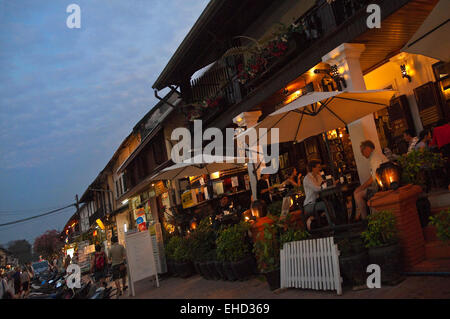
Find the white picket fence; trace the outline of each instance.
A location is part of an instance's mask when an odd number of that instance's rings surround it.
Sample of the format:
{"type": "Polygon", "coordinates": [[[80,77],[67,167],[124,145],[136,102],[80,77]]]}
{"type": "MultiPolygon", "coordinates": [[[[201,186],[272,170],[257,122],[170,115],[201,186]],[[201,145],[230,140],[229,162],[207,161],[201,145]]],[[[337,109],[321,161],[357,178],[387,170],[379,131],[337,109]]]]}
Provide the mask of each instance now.
{"type": "Polygon", "coordinates": [[[332,237],[325,238],[297,241],[285,243],[280,251],[280,270],[281,288],[299,288],[321,290],[336,290],[338,295],[342,295],[342,279],[340,274],[339,261],[339,250],[332,237]]]}

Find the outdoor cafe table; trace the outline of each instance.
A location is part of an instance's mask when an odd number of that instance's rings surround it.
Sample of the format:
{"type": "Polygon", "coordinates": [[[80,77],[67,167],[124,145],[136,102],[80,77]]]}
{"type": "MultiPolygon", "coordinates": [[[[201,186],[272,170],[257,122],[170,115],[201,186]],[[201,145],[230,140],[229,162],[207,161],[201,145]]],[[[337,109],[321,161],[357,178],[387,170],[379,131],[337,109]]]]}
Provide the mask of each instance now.
{"type": "Polygon", "coordinates": [[[349,221],[347,211],[347,206],[346,199],[348,196],[352,196],[352,215],[354,215],[355,207],[355,202],[353,194],[354,190],[360,185],[358,182],[351,182],[353,183],[342,184],[338,184],[334,186],[329,186],[319,192],[320,199],[324,202],[328,210],[329,214],[329,218],[334,225],[347,224],[349,221]]]}

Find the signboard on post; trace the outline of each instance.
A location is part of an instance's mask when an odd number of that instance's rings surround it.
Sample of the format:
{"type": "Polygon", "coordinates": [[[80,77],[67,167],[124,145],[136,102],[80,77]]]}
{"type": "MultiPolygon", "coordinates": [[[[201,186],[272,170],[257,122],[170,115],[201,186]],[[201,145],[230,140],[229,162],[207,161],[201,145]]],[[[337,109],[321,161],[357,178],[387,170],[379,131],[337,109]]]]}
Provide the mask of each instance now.
{"type": "Polygon", "coordinates": [[[146,231],[141,232],[127,233],[125,235],[127,262],[127,266],[130,289],[131,296],[135,296],[134,283],[149,277],[155,276],[157,288],[159,286],[159,282],[156,263],[153,250],[153,243],[151,237],[150,232],[146,231]]]}

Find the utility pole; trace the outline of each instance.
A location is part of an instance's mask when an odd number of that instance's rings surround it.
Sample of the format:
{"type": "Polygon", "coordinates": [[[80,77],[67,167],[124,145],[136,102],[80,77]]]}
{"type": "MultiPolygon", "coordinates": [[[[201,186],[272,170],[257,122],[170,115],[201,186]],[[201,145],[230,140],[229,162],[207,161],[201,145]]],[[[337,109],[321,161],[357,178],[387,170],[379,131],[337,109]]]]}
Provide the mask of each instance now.
{"type": "Polygon", "coordinates": [[[78,194],[76,194],[75,196],[75,200],[76,202],[75,204],[76,208],[76,212],[78,215],[79,209],[79,201],[78,194]]]}

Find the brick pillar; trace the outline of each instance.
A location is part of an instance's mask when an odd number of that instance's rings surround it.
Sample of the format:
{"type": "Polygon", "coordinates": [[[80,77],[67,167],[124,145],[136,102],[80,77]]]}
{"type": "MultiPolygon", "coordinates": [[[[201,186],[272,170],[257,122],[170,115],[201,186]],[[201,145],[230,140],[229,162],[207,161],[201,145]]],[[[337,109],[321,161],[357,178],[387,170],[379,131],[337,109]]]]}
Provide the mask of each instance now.
{"type": "Polygon", "coordinates": [[[395,214],[398,228],[400,244],[402,248],[404,269],[407,271],[425,259],[425,243],[422,229],[416,207],[416,203],[418,196],[423,190],[419,186],[410,184],[399,188],[395,191],[378,192],[368,201],[368,205],[377,211],[386,210],[390,210],[395,214]]]}

